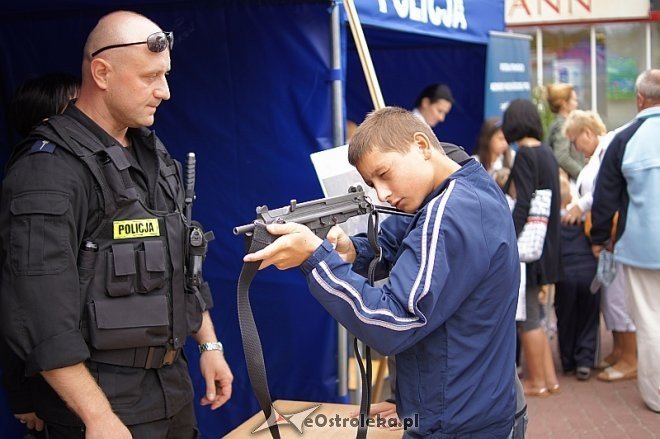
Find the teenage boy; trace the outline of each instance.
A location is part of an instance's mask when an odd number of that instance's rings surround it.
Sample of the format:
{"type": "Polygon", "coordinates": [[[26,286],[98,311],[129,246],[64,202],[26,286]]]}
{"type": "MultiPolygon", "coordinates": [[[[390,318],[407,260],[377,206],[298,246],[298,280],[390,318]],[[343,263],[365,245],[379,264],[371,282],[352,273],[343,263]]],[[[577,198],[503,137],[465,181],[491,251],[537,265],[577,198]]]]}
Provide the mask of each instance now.
{"type": "Polygon", "coordinates": [[[332,229],[326,240],[322,240],[303,225],[292,223],[268,225],[268,232],[280,238],[264,249],[244,257],[245,262],[262,260],[261,269],[273,265],[280,269],[301,266],[311,291],[329,313],[357,337],[384,355],[396,355],[397,365],[396,403],[399,419],[419,417],[419,426],[406,431],[405,437],[459,438],[468,437],[508,438],[512,432],[516,404],[513,373],[515,356],[515,312],[520,274],[515,232],[509,208],[501,190],[478,162],[471,160],[460,166],[446,156],[438,140],[426,123],[404,109],[389,107],[371,113],[358,128],[349,144],[349,160],[357,169],[367,184],[376,189],[379,199],[416,216],[412,219],[393,216],[382,222],[379,238],[384,260],[390,270],[387,283],[379,287],[370,286],[364,275],[374,254],[366,236],[348,237],[338,226],[332,229]]]}

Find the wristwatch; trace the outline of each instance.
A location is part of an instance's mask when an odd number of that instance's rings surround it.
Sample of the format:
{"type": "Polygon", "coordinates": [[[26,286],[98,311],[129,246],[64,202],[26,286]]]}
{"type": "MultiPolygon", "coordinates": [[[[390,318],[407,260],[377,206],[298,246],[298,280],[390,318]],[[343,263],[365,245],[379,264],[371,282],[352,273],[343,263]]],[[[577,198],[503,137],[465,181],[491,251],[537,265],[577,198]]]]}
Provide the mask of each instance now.
{"type": "Polygon", "coordinates": [[[221,342],[210,342],[206,343],[198,344],[199,352],[202,353],[206,351],[217,350],[221,352],[223,352],[223,346],[221,342]]]}

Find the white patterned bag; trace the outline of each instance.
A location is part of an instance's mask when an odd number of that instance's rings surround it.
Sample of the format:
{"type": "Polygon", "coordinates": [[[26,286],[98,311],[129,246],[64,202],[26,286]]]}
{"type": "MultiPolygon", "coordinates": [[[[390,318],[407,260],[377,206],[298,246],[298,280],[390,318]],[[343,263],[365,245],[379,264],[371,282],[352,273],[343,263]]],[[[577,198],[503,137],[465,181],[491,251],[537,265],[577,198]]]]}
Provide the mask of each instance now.
{"type": "Polygon", "coordinates": [[[530,203],[530,207],[527,220],[517,240],[520,261],[527,263],[536,261],[540,259],[542,255],[545,238],[547,232],[548,220],[550,213],[552,197],[552,189],[537,189],[533,194],[530,203]]]}

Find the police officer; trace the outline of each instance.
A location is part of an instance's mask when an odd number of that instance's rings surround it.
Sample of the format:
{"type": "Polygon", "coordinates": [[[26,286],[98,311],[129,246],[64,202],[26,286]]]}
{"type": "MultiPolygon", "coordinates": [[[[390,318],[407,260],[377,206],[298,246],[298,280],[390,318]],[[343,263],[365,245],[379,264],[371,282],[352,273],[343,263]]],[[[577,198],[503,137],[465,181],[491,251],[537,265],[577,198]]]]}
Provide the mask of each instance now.
{"type": "Polygon", "coordinates": [[[186,281],[187,238],[190,231],[184,213],[184,195],[177,164],[148,126],[152,126],[157,106],[170,97],[167,81],[173,38],[144,16],[120,10],[104,16],[89,35],[84,50],[82,86],[78,99],[62,115],[54,116],[34,130],[10,158],[3,187],[0,226],[2,242],[2,329],[9,346],[26,362],[26,374],[37,376],[36,414],[46,422],[49,438],[198,437],[192,402],[193,392],[187,364],[181,350],[187,335],[192,334],[201,347],[200,368],[206,382],[206,393],[200,403],[216,409],[230,398],[233,377],[218,342],[209,313],[212,301],[207,284],[192,288],[186,281]]]}

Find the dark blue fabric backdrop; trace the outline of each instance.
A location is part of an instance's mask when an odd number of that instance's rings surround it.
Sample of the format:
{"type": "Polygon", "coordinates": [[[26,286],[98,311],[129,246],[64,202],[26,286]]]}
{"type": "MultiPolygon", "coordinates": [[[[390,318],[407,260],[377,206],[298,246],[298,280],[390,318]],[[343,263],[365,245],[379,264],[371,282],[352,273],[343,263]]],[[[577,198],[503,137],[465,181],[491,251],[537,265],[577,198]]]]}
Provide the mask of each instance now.
{"type": "MultiPolygon", "coordinates": [[[[204,437],[219,437],[259,410],[247,379],[236,314],[236,282],[245,248],[242,239],[231,234],[232,227],[253,220],[257,204],[279,207],[293,198],[308,200],[323,196],[308,154],[331,145],[329,67],[330,39],[327,3],[274,2],[195,2],[194,6],[174,3],[127,8],[145,13],[166,29],[174,30],[176,43],[172,55],[172,71],[169,77],[172,99],[159,107],[154,128],[175,157],[183,160],[187,151],[197,152],[197,201],[192,214],[215,232],[217,239],[212,243],[204,273],[212,287],[216,303],[212,314],[235,377],[233,398],[226,406],[214,412],[202,407],[197,410],[204,437]]],[[[297,270],[282,272],[271,269],[259,274],[252,287],[252,303],[263,340],[272,398],[336,401],[336,324],[308,292],[303,278],[297,270]]],[[[106,9],[82,6],[66,12],[0,14],[0,69],[3,96],[9,96],[20,82],[35,74],[56,70],[79,73],[84,37],[106,9]]],[[[199,398],[204,384],[199,375],[194,345],[187,349],[199,398]]],[[[3,122],[2,149],[3,164],[8,152],[6,126],[3,122]]],[[[16,422],[5,417],[0,431],[6,432],[16,422]]],[[[6,100],[1,107],[5,121],[6,100]]]]}
{"type": "MultiPolygon", "coordinates": [[[[216,298],[212,315],[235,377],[232,401],[216,412],[198,407],[197,412],[204,437],[219,437],[259,410],[247,379],[236,313],[235,289],[244,249],[242,240],[230,233],[234,226],[252,221],[256,205],[282,206],[292,198],[304,201],[323,196],[308,154],[331,146],[330,55],[329,1],[275,0],[143,0],[131,2],[70,0],[66,1],[27,0],[0,5],[0,165],[4,162],[15,138],[6,125],[8,100],[21,81],[52,70],[79,74],[84,37],[103,13],[122,8],[141,12],[175,34],[170,83],[172,98],[158,109],[155,130],[175,157],[182,161],[189,150],[197,153],[197,199],[193,215],[216,232],[204,271],[216,298]]],[[[336,324],[310,295],[298,270],[282,272],[270,268],[259,274],[252,287],[252,303],[264,346],[272,398],[336,402],[336,324]]],[[[386,103],[411,108],[417,92],[428,82],[448,82],[453,88],[458,103],[440,129],[440,140],[454,141],[470,148],[482,118],[485,46],[369,28],[366,32],[386,103]]],[[[354,47],[347,47],[345,28],[341,45],[347,65],[348,84],[346,88],[348,117],[359,122],[372,107],[354,47]]],[[[198,399],[203,390],[194,345],[187,348],[198,399]]],[[[17,424],[0,406],[0,433],[10,439],[17,424]]]]}

